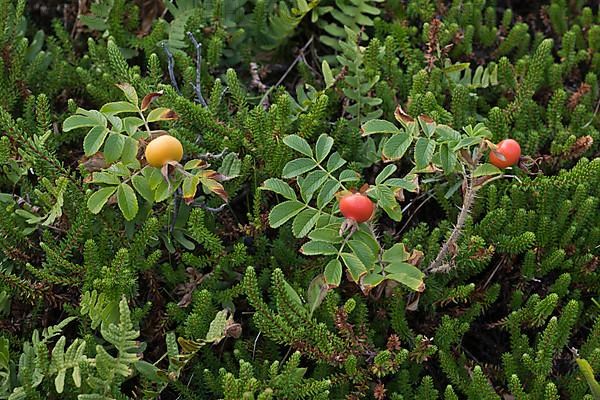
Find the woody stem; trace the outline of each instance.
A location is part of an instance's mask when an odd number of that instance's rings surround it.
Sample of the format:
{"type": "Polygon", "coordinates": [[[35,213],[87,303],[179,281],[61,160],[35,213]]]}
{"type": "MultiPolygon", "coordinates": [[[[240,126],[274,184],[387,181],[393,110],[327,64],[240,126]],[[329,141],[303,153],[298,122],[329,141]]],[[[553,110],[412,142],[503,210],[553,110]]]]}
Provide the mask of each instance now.
{"type": "Polygon", "coordinates": [[[450,249],[456,244],[462,233],[462,229],[464,226],[467,217],[473,205],[477,188],[473,184],[473,178],[471,174],[469,177],[465,177],[466,186],[464,194],[462,207],[455,226],[450,236],[442,247],[434,260],[424,272],[436,272],[446,257],[450,249]]]}

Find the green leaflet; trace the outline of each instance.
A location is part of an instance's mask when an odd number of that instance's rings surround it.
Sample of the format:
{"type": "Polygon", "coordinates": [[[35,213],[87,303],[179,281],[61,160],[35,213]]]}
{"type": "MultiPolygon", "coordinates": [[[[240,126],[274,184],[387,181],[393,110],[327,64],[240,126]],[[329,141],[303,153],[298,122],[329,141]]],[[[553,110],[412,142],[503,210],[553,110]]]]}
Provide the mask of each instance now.
{"type": "Polygon", "coordinates": [[[336,287],[340,284],[342,276],[342,267],[341,262],[337,259],[333,259],[326,265],[324,273],[324,277],[327,284],[331,286],[336,287]]]}
{"type": "Polygon", "coordinates": [[[281,203],[274,207],[269,214],[269,222],[272,228],[276,228],[282,225],[293,217],[306,207],[305,205],[297,201],[288,201],[281,203]]]}
{"type": "Polygon", "coordinates": [[[294,191],[290,185],[280,179],[276,178],[270,178],[264,182],[262,188],[266,190],[270,190],[276,193],[281,195],[287,199],[292,200],[296,200],[296,195],[294,191]]]}
{"type": "Polygon", "coordinates": [[[90,211],[94,214],[99,213],[108,200],[117,190],[117,186],[112,187],[108,187],[100,189],[96,192],[91,195],[88,200],[87,205],[90,211]]]}
{"type": "Polygon", "coordinates": [[[294,178],[315,168],[317,165],[314,160],[307,158],[299,158],[293,160],[286,164],[283,170],[283,177],[287,179],[294,178]]]}
{"type": "Polygon", "coordinates": [[[392,262],[384,269],[387,274],[386,277],[397,281],[407,286],[413,290],[420,292],[424,290],[424,285],[423,281],[424,275],[419,269],[410,264],[402,262],[392,262]]]}
{"type": "Polygon", "coordinates": [[[486,164],[482,164],[477,167],[473,173],[473,177],[485,176],[501,174],[502,172],[500,169],[491,164],[487,163],[486,164]]]}
{"type": "Polygon", "coordinates": [[[361,128],[361,132],[363,136],[367,136],[372,134],[383,133],[390,133],[394,134],[400,132],[399,128],[392,123],[388,121],[384,120],[375,119],[366,122],[361,128]]]}
{"type": "Polygon", "coordinates": [[[298,214],[295,218],[292,225],[292,231],[295,237],[301,238],[306,236],[311,229],[315,226],[320,215],[320,213],[316,210],[309,209],[305,209],[298,214]]]}
{"type": "Polygon", "coordinates": [[[329,243],[312,240],[312,241],[308,242],[302,246],[300,250],[302,254],[309,255],[333,255],[337,254],[337,249],[333,245],[329,243]]]}
{"type": "Polygon", "coordinates": [[[430,162],[432,161],[436,146],[435,140],[430,139],[421,137],[416,141],[414,153],[415,161],[417,170],[421,170],[427,167],[430,162]]]}
{"type": "Polygon", "coordinates": [[[99,151],[103,144],[109,132],[109,130],[105,127],[99,125],[92,127],[85,137],[83,145],[85,154],[86,156],[90,156],[94,154],[99,151]]]}
{"type": "Polygon", "coordinates": [[[351,277],[354,282],[358,282],[361,276],[367,273],[367,269],[361,260],[355,255],[351,253],[341,253],[340,255],[349,272],[351,277]]]}
{"type": "Polygon", "coordinates": [[[106,141],[103,152],[106,162],[111,163],[119,159],[122,155],[125,143],[125,136],[120,134],[115,133],[111,133],[106,141]]]}
{"type": "Polygon", "coordinates": [[[137,215],[138,209],[138,204],[137,197],[133,189],[127,183],[123,183],[118,186],[117,193],[117,197],[118,205],[122,212],[124,216],[127,220],[131,220],[137,215]]]}
{"type": "Polygon", "coordinates": [[[283,140],[286,145],[295,150],[307,156],[312,158],[313,154],[312,150],[310,146],[306,140],[297,135],[287,135],[283,140]]]}

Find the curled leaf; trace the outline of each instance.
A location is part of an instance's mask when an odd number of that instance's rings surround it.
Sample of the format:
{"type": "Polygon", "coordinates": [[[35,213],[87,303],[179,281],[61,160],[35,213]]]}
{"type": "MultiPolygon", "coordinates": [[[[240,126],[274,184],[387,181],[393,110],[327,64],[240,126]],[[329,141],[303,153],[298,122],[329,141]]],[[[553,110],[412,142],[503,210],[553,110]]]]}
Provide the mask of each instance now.
{"type": "Polygon", "coordinates": [[[424,254],[421,250],[413,249],[407,261],[410,265],[411,264],[415,266],[418,266],[422,260],[424,256],[424,254]]]}
{"type": "Polygon", "coordinates": [[[168,189],[170,192],[171,184],[169,177],[170,174],[169,163],[165,163],[162,167],[161,169],[161,173],[164,179],[168,184],[168,189]]]}
{"type": "Polygon", "coordinates": [[[394,192],[395,198],[400,202],[401,202],[405,201],[404,190],[401,188],[397,188],[394,192]]]}
{"type": "Polygon", "coordinates": [[[241,335],[242,331],[242,327],[240,323],[237,323],[233,321],[232,317],[229,318],[226,324],[225,333],[226,338],[227,337],[231,337],[235,339],[238,339],[241,335]]]}
{"type": "Polygon", "coordinates": [[[213,179],[220,182],[226,181],[230,179],[229,177],[225,175],[215,171],[209,171],[211,172],[209,176],[210,179],[213,179]]]}
{"type": "Polygon", "coordinates": [[[163,90],[160,90],[160,91],[147,94],[142,100],[141,105],[141,111],[146,111],[151,103],[156,99],[164,94],[163,90]]]}
{"type": "Polygon", "coordinates": [[[217,195],[226,202],[228,201],[228,195],[224,188],[222,184],[216,180],[221,176],[217,172],[209,170],[210,171],[204,171],[198,175],[200,181],[207,190],[217,195]]]}
{"type": "Polygon", "coordinates": [[[396,120],[404,124],[411,123],[409,122],[414,122],[414,118],[412,118],[409,114],[404,111],[401,105],[398,105],[396,108],[394,115],[395,115],[396,120]]]}
{"type": "Polygon", "coordinates": [[[497,149],[497,145],[489,140],[488,139],[484,139],[483,142],[484,146],[492,150],[496,150],[497,149]]]}
{"type": "Polygon", "coordinates": [[[419,172],[426,173],[434,173],[444,171],[433,164],[430,164],[428,165],[419,172]]]}

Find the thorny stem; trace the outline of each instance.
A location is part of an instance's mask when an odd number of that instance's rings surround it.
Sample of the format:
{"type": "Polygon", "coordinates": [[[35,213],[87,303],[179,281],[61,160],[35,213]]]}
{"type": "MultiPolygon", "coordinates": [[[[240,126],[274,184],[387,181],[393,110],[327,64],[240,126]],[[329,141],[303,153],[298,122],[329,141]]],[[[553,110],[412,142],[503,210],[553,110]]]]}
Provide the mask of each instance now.
{"type": "Polygon", "coordinates": [[[466,221],[466,219],[473,205],[477,188],[473,184],[473,178],[472,175],[467,178],[465,178],[466,186],[463,198],[463,204],[455,226],[448,240],[443,245],[435,259],[424,272],[436,272],[440,267],[451,247],[455,246],[462,233],[462,229],[466,221]]]}
{"type": "Polygon", "coordinates": [[[201,69],[202,57],[201,52],[202,44],[197,41],[192,32],[187,32],[188,36],[192,42],[195,48],[196,56],[196,85],[192,84],[196,94],[196,99],[202,106],[207,107],[207,104],[201,93],[201,69]]]}
{"type": "MultiPolygon", "coordinates": [[[[440,250],[436,258],[424,272],[438,272],[443,261],[451,247],[455,246],[462,233],[462,229],[466,221],[466,219],[474,203],[476,192],[485,185],[496,180],[507,177],[507,175],[500,174],[482,183],[475,185],[472,175],[465,179],[466,187],[463,199],[463,204],[457,220],[457,222],[449,238],[440,250]]],[[[514,177],[518,179],[515,175],[514,177]]]]}
{"type": "Polygon", "coordinates": [[[433,262],[426,268],[424,272],[438,272],[442,263],[446,257],[450,249],[454,247],[461,235],[467,217],[474,203],[476,191],[483,185],[475,185],[473,174],[473,169],[478,163],[480,159],[483,155],[483,151],[486,143],[482,142],[478,150],[476,150],[471,160],[466,160],[470,171],[466,172],[464,166],[463,167],[465,187],[463,198],[463,203],[455,226],[449,238],[442,247],[433,262]]]}

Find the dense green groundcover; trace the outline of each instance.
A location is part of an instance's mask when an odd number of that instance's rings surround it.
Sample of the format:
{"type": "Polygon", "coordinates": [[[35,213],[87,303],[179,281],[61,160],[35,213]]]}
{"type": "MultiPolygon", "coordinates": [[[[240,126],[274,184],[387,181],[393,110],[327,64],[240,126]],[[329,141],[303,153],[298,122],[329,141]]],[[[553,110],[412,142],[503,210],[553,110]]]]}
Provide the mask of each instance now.
{"type": "Polygon", "coordinates": [[[600,399],[600,87],[600,14],[597,1],[407,0],[0,0],[0,399],[336,399],[503,400],[600,399]],[[340,198],[358,189],[376,204],[375,215],[361,224],[342,218],[338,204],[340,198]],[[502,170],[487,161],[497,142],[508,137],[519,141],[522,153],[518,163],[502,170]],[[146,145],[167,134],[183,143],[183,156],[160,167],[160,152],[145,157],[146,145]]]}

